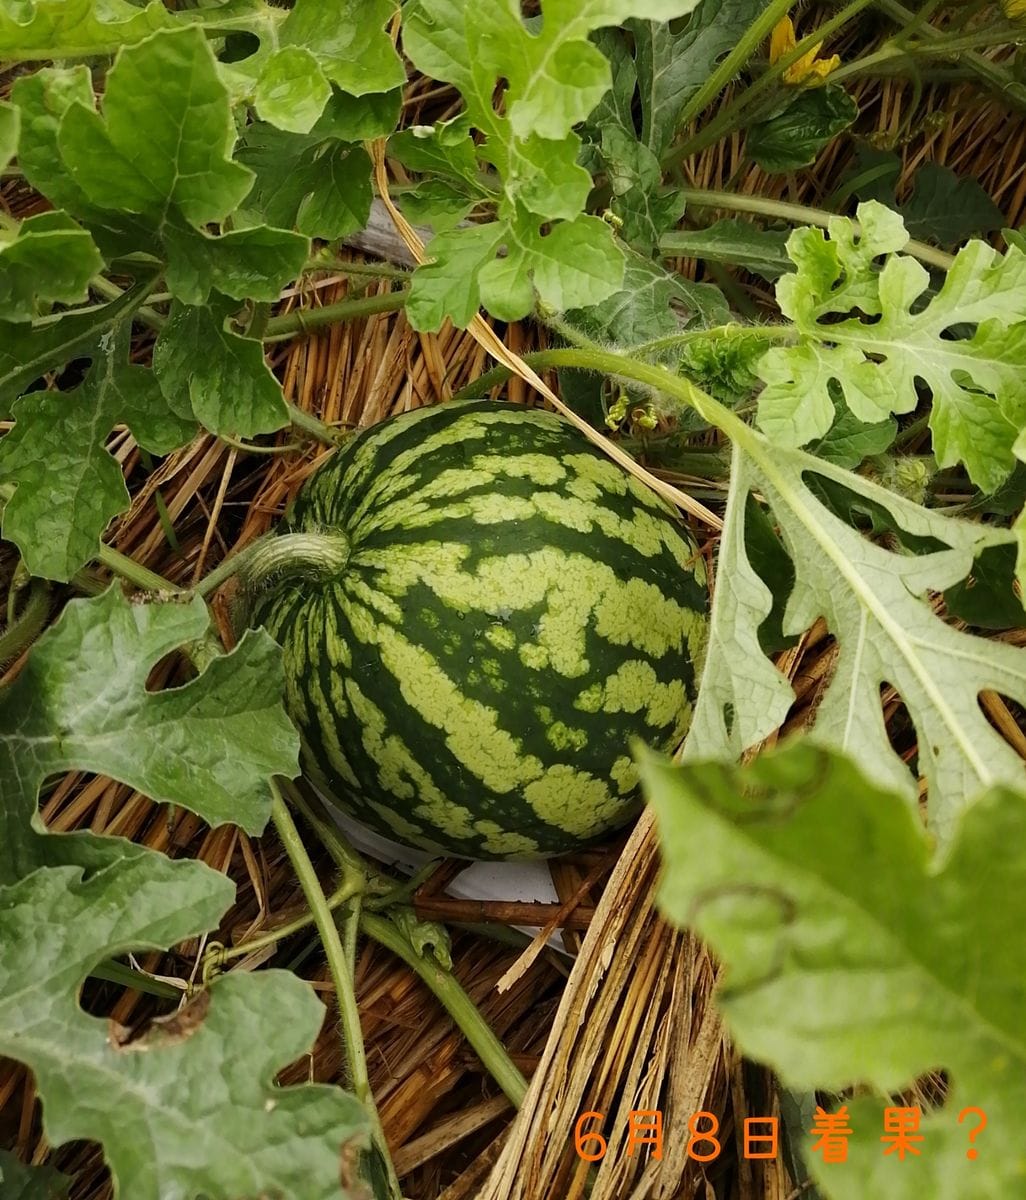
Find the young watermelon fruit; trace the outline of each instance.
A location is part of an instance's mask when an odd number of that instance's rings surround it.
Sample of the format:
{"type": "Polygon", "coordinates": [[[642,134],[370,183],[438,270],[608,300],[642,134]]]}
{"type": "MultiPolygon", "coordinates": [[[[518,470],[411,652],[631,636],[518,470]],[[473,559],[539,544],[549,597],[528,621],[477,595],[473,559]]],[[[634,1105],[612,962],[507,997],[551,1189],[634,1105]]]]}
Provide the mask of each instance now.
{"type": "Polygon", "coordinates": [[[254,553],[249,581],[252,622],[263,624],[283,647],[288,711],[302,733],[307,776],[361,821],[383,834],[431,851],[482,859],[537,858],[574,849],[628,822],[640,804],[629,742],[634,736],[661,750],[673,750],[688,728],[707,631],[707,592],[703,561],[671,510],[561,417],[500,402],[470,401],[417,409],[365,430],[320,467],[301,490],[286,524],[254,553]]]}

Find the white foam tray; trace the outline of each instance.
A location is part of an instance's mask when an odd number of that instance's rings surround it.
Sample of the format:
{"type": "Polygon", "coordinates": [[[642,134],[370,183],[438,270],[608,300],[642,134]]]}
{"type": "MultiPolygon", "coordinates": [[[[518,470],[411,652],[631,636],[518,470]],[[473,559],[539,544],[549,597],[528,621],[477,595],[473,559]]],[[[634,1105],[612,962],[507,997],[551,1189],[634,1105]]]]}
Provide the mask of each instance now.
{"type": "MultiPolygon", "coordinates": [[[[451,881],[445,893],[457,898],[477,900],[555,903],[559,900],[546,862],[489,862],[468,860],[468,866],[451,881]]],[[[328,798],[319,792],[327,810],[354,847],[377,861],[392,866],[406,874],[411,874],[436,856],[391,840],[371,830],[341,810],[328,798]]],[[[570,957],[557,932],[547,940],[553,948],[570,957]]],[[[537,933],[537,927],[517,926],[530,937],[537,933]]]]}

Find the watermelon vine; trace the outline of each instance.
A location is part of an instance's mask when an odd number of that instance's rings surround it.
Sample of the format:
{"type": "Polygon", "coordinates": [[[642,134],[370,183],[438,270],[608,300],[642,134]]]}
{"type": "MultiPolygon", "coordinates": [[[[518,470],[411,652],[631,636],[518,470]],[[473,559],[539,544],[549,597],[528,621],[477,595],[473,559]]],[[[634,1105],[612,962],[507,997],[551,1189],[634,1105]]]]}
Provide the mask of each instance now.
{"type": "MultiPolygon", "coordinates": [[[[651,799],[665,848],[664,913],[697,928],[731,968],[721,1004],[741,1048],[772,1066],[783,1088],[896,1092],[933,1069],[949,1073],[929,1123],[939,1149],[891,1178],[857,1138],[850,1165],[812,1172],[824,1198],[901,1197],[1017,1195],[1023,1172],[1014,1154],[968,1162],[950,1118],[957,1100],[987,1109],[995,1142],[1014,1143],[1026,1034],[1017,997],[1023,966],[1014,897],[1020,891],[1026,653],[1021,640],[1026,498],[1026,242],[980,185],[933,163],[904,188],[899,143],[857,142],[852,175],[821,208],[694,184],[694,156],[736,138],[767,176],[799,172],[862,132],[852,79],[943,71],[1021,114],[1026,94],[1010,49],[1026,39],[1016,5],[959,16],[873,0],[799,14],[781,0],[470,4],[469,0],[210,0],[29,0],[0,10],[0,243],[0,1054],[32,1072],[52,1162],[35,1170],[0,1148],[0,1188],[60,1195],[71,1142],[100,1144],[115,1196],[401,1200],[404,1193],[372,1091],[356,993],[358,938],[373,938],[421,976],[512,1104],[523,1103],[527,1081],[452,972],[446,932],[412,912],[411,886],[356,854],[318,805],[328,795],[370,829],[436,855],[537,859],[607,840],[651,799]],[[119,836],[48,829],[41,813],[55,780],[85,774],[284,849],[308,911],[232,946],[222,930],[235,888],[223,872],[119,836]],[[347,429],[283,379],[281,346],[388,313],[419,338],[440,402],[347,429]],[[166,481],[218,445],[254,472],[272,456],[297,463],[273,498],[275,528],[237,521],[227,474],[196,558],[181,552],[183,512],[164,503],[166,481]],[[276,1083],[279,1072],[310,1052],[326,1010],[281,947],[315,928],[337,1005],[344,1085],[276,1083]],[[542,330],[541,346],[451,387],[443,334],[480,327],[485,316],[513,348],[542,330]],[[775,756],[761,750],[792,723],[798,686],[785,668],[814,629],[833,653],[801,729],[775,756]],[[148,995],[165,1021],[119,1031],[79,1003],[98,981],[148,995]],[[589,441],[553,413],[491,394],[544,369],[570,411],[607,436],[589,441]],[[844,63],[832,51],[872,8],[895,26],[881,44],[844,63]],[[860,1006],[875,1004],[889,1037],[856,1054],[860,1006]],[[180,979],[138,963],[186,944],[195,966],[180,979]],[[392,218],[392,204],[425,235],[425,262],[415,266],[392,218]],[[971,880],[1004,854],[986,910],[977,922],[971,880]],[[805,1040],[800,1022],[835,1002],[847,1017],[805,1040]],[[133,539],[132,515],[152,504],[160,538],[133,539]],[[751,898],[783,895],[793,918],[786,929],[751,898]],[[880,707],[889,688],[904,712],[899,738],[880,707]],[[314,863],[323,845],[338,876],[325,885],[314,863]],[[344,297],[310,302],[327,280],[346,285],[344,297]],[[686,520],[665,502],[694,485],[686,520]],[[271,954],[271,968],[238,970],[250,954],[271,954]]],[[[882,1106],[872,1095],[855,1106],[868,1121],[882,1106]]]]}

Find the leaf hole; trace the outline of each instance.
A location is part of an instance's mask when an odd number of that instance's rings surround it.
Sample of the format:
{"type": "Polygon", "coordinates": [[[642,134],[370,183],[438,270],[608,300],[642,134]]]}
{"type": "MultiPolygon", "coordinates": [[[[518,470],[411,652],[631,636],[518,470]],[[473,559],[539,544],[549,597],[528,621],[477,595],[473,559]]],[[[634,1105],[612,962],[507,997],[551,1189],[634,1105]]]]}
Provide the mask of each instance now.
{"type": "Polygon", "coordinates": [[[977,696],[977,704],[988,723],[1003,740],[1026,761],[1026,708],[1012,697],[993,691],[983,690],[977,696]]]}
{"type": "MultiPolygon", "coordinates": [[[[903,697],[894,685],[886,681],[880,684],[880,698],[881,714],[886,737],[892,751],[908,770],[918,788],[920,772],[919,760],[920,756],[917,729],[903,697]]],[[[923,792],[921,799],[926,798],[923,792]]]]}

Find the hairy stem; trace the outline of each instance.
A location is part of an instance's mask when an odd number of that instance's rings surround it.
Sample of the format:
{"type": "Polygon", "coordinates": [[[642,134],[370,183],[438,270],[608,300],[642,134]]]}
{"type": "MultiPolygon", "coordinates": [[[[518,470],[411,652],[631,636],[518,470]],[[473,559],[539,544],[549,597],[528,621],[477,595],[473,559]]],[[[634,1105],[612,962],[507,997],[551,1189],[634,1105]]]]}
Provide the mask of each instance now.
{"type": "Polygon", "coordinates": [[[49,583],[41,579],[33,579],[25,605],[0,636],[0,667],[15,658],[34,641],[45,625],[51,606],[51,592],[49,583]]]}
{"type": "Polygon", "coordinates": [[[141,590],[162,592],[181,593],[189,590],[168,580],[106,544],[101,543],[96,558],[115,573],[141,590]]]}
{"type": "MultiPolygon", "coordinates": [[[[766,198],[705,189],[683,188],[680,193],[686,202],[698,207],[744,212],[778,218],[798,224],[810,224],[825,228],[839,215],[828,211],[766,198]]],[[[936,268],[946,270],[953,264],[954,256],[919,241],[911,240],[906,245],[905,252],[936,268]]],[[[660,250],[669,257],[674,256],[672,232],[660,240],[660,250]]]]}
{"type": "MultiPolygon", "coordinates": [[[[796,0],[772,0],[769,4],[743,34],[734,48],[722,61],[684,107],[679,116],[677,124],[679,128],[684,128],[713,101],[752,57],[777,23],[790,12],[796,0]]],[[[679,158],[682,152],[677,150],[670,156],[675,159],[679,158]]]]}
{"type": "Polygon", "coordinates": [[[526,1093],[527,1082],[508,1056],[504,1046],[484,1020],[480,1012],[451,972],[444,968],[428,955],[420,955],[392,922],[379,915],[364,911],[360,917],[360,930],[403,960],[419,977],[442,1003],[499,1086],[515,1107],[519,1107],[526,1093]]]}
{"type": "MultiPolygon", "coordinates": [[[[415,971],[441,1002],[504,1092],[518,1107],[526,1091],[526,1083],[505,1049],[455,976],[434,960],[420,955],[401,931],[390,921],[364,907],[359,916],[360,930],[394,952],[415,971]]],[[[297,788],[288,784],[290,795],[332,857],[344,870],[347,863],[362,862],[359,855],[348,844],[337,827],[320,819],[297,788]]]]}
{"type": "MultiPolygon", "coordinates": [[[[268,945],[273,945],[314,924],[317,919],[311,910],[301,916],[229,948],[222,950],[218,956],[219,963],[246,956],[268,945]]],[[[366,884],[365,876],[357,872],[344,872],[342,882],[325,900],[329,911],[333,912],[347,904],[362,891],[366,884]]]]}
{"type": "Polygon", "coordinates": [[[306,333],[326,326],[375,314],[398,311],[405,305],[409,289],[400,289],[365,297],[344,300],[312,309],[300,309],[269,319],[264,330],[263,339],[264,343],[285,340],[297,334],[306,333]]]}
{"type": "Polygon", "coordinates": [[[401,1200],[401,1192],[371,1088],[353,976],[349,968],[339,932],[312,863],[276,782],[272,780],[272,819],[307,900],[325,952],[335,991],[343,1037],[343,1048],[349,1070],[350,1084],[356,1097],[364,1106],[370,1119],[373,1140],[387,1170],[390,1190],[395,1200],[401,1200]]]}
{"type": "MultiPolygon", "coordinates": [[[[960,62],[973,72],[975,76],[997,93],[1002,101],[1021,110],[1026,106],[1026,102],[1018,98],[1015,89],[1015,79],[1008,68],[968,49],[959,55],[960,62]]],[[[916,15],[897,0],[875,0],[876,7],[888,16],[903,30],[916,21],[916,15]]],[[[917,33],[921,38],[933,41],[944,40],[946,36],[943,32],[928,24],[917,28],[917,33]]]]}
{"type": "Polygon", "coordinates": [[[750,122],[752,106],[774,85],[780,81],[789,67],[871,4],[875,0],[852,0],[849,4],[828,20],[797,42],[794,48],[766,70],[731,103],[686,141],[671,148],[664,157],[663,165],[668,166],[697,153],[750,122]]]}
{"type": "Polygon", "coordinates": [[[288,407],[290,421],[294,427],[303,431],[314,439],[327,445],[334,446],[338,445],[344,435],[305,411],[289,401],[288,407]]]}

